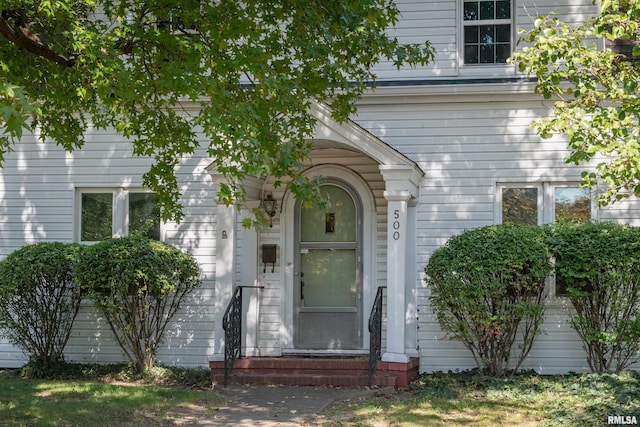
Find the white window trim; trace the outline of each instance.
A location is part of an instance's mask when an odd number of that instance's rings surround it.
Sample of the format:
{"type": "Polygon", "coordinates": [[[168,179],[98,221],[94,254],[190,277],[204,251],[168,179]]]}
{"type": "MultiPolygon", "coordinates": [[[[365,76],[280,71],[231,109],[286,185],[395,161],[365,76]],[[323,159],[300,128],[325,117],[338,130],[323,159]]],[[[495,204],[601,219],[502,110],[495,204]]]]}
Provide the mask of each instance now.
{"type": "MultiPolygon", "coordinates": [[[[544,223],[551,224],[555,222],[555,210],[556,206],[555,199],[555,188],[572,187],[570,188],[580,187],[580,182],[544,182],[545,190],[545,203],[550,207],[547,211],[548,220],[544,223]]],[[[547,289],[549,300],[554,306],[566,305],[568,301],[568,297],[563,295],[557,295],[556,288],[556,278],[554,273],[547,278],[547,289]]],[[[593,191],[591,191],[590,204],[590,218],[593,221],[598,219],[598,205],[596,200],[593,196],[593,191]]],[[[555,265],[555,258],[551,260],[555,265]]]]}
{"type": "MultiPolygon", "coordinates": [[[[538,225],[551,224],[555,221],[555,188],[572,187],[570,188],[580,187],[580,182],[576,181],[558,181],[532,182],[523,181],[525,182],[514,182],[496,183],[496,190],[494,210],[494,224],[502,224],[502,190],[506,188],[538,188],[538,225]]],[[[546,291],[550,302],[555,306],[564,306],[567,302],[567,296],[556,296],[556,287],[555,274],[547,276],[546,283],[546,291]]],[[[598,206],[597,201],[593,196],[593,191],[590,206],[591,221],[598,220],[598,206]]]]}
{"type": "MultiPolygon", "coordinates": [[[[129,220],[128,216],[129,212],[129,193],[151,193],[151,191],[142,187],[111,187],[77,187],[75,192],[74,223],[74,241],[83,244],[94,244],[98,242],[94,241],[81,241],[82,219],[82,194],[93,193],[112,193],[113,197],[112,214],[112,238],[125,237],[128,233],[129,220]]],[[[160,241],[165,241],[165,224],[161,219],[160,224],[160,241]]]]}
{"type": "Polygon", "coordinates": [[[494,209],[494,224],[502,224],[503,220],[502,215],[502,197],[503,189],[510,188],[537,188],[537,213],[538,225],[543,225],[543,211],[544,205],[543,186],[541,183],[523,182],[510,182],[506,183],[496,183],[496,193],[494,209]]]}
{"type": "MultiPolygon", "coordinates": [[[[545,201],[544,199],[545,206],[549,206],[550,208],[545,210],[545,224],[550,224],[555,222],[555,188],[573,188],[580,187],[580,182],[575,181],[563,182],[556,182],[552,181],[550,182],[545,182],[544,184],[545,201]]],[[[590,218],[593,222],[598,219],[598,205],[597,200],[594,198],[593,189],[590,193],[590,218]]]]}
{"type": "Polygon", "coordinates": [[[117,199],[116,195],[117,189],[110,187],[90,187],[86,188],[76,188],[75,194],[74,213],[75,216],[74,221],[74,241],[83,244],[93,244],[97,241],[84,241],[81,239],[82,221],[82,194],[112,193],[112,236],[116,233],[116,227],[117,219],[116,215],[117,209],[116,210],[117,199]]]}
{"type": "MultiPolygon", "coordinates": [[[[555,222],[555,189],[558,188],[580,187],[580,182],[576,181],[554,181],[536,182],[525,181],[521,182],[500,182],[496,183],[496,188],[494,210],[494,224],[502,224],[502,190],[505,188],[538,188],[538,225],[550,224],[555,222]]],[[[592,221],[598,220],[599,216],[597,200],[591,196],[590,207],[590,215],[592,221]]]]}
{"type": "Polygon", "coordinates": [[[515,50],[517,32],[515,19],[516,15],[516,0],[511,0],[511,16],[510,21],[505,19],[501,20],[465,21],[463,16],[464,6],[464,0],[458,0],[457,5],[456,17],[457,27],[457,57],[458,74],[461,76],[509,76],[517,74],[517,69],[514,64],[507,63],[465,64],[464,57],[464,32],[465,22],[473,23],[486,22],[491,22],[492,25],[497,25],[503,23],[511,23],[511,52],[515,50]]]}

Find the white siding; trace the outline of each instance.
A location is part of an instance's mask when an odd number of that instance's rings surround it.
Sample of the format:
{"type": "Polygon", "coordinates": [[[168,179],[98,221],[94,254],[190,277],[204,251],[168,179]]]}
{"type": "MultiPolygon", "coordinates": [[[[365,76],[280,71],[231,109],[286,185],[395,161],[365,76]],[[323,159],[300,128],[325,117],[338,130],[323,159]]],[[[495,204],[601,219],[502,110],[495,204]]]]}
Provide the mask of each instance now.
{"type": "MultiPolygon", "coordinates": [[[[279,246],[276,252],[277,260],[272,272],[272,266],[265,267],[261,262],[258,269],[258,284],[265,287],[259,294],[259,319],[256,333],[259,356],[280,355],[281,344],[282,312],[281,308],[284,303],[285,293],[284,285],[281,281],[282,255],[282,249],[280,242],[281,225],[278,213],[273,219],[273,227],[260,232],[258,238],[258,246],[265,244],[274,244],[279,246]]],[[[280,202],[283,198],[283,192],[281,188],[273,190],[273,197],[280,202]]],[[[242,261],[238,259],[238,267],[241,268],[242,261]]]]}
{"type": "Polygon", "coordinates": [[[378,75],[379,80],[418,80],[426,78],[445,78],[457,76],[457,67],[456,35],[457,31],[456,0],[440,1],[421,1],[401,0],[396,2],[401,14],[400,22],[396,25],[396,30],[392,35],[397,36],[402,43],[417,43],[421,44],[428,40],[435,49],[436,55],[434,62],[424,67],[404,68],[398,71],[392,63],[386,62],[379,64],[375,70],[378,75]]]}
{"type": "MultiPolygon", "coordinates": [[[[549,112],[544,101],[533,98],[516,84],[502,86],[497,85],[483,95],[468,95],[476,89],[462,90],[453,85],[447,89],[440,87],[435,95],[426,90],[416,90],[413,95],[404,92],[402,97],[396,97],[393,90],[381,91],[363,101],[358,114],[357,122],[418,163],[425,173],[421,186],[417,210],[416,238],[417,242],[417,289],[419,312],[418,342],[421,358],[421,372],[473,368],[475,364],[468,350],[460,343],[446,340],[429,305],[429,290],[424,283],[424,269],[432,253],[452,236],[468,229],[494,224],[494,197],[497,184],[503,182],[578,182],[583,168],[565,164],[563,160],[567,153],[563,139],[542,140],[528,127],[533,119],[549,112]]],[[[546,334],[540,335],[523,368],[545,373],[588,370],[581,341],[569,325],[566,310],[556,301],[549,302],[544,327],[546,334]]],[[[640,216],[640,204],[636,199],[598,210],[599,219],[638,224],[640,216]]]]}
{"type": "MultiPolygon", "coordinates": [[[[132,156],[131,145],[113,132],[105,131],[96,132],[89,130],[85,147],[71,155],[52,143],[43,144],[27,137],[6,156],[0,176],[0,258],[27,244],[43,241],[73,242],[77,218],[75,208],[76,188],[142,188],[142,175],[151,163],[148,159],[132,156]]],[[[168,328],[164,345],[159,354],[159,363],[189,366],[205,366],[212,351],[211,347],[213,330],[213,279],[215,272],[215,206],[213,188],[210,177],[204,168],[208,163],[200,153],[181,163],[178,170],[185,216],[182,223],[165,223],[165,241],[193,254],[201,266],[203,286],[194,292],[174,323],[168,328]]],[[[107,324],[97,316],[88,302],[84,302],[76,320],[66,351],[68,361],[91,362],[109,362],[124,361],[121,351],[114,342],[107,324]]],[[[25,360],[21,351],[1,341],[0,366],[16,366],[25,360]]]]}
{"type": "MultiPolygon", "coordinates": [[[[517,76],[512,66],[485,66],[463,67],[460,61],[460,12],[462,0],[396,0],[402,15],[395,34],[404,42],[414,43],[430,39],[436,50],[436,60],[426,67],[397,69],[388,63],[377,64],[379,89],[362,100],[356,122],[419,165],[425,173],[419,189],[415,231],[416,248],[415,283],[418,306],[418,343],[423,372],[475,367],[469,352],[459,343],[445,340],[429,305],[429,290],[424,286],[423,271],[432,253],[452,236],[468,229],[494,223],[496,185],[505,182],[576,182],[582,169],[565,164],[566,148],[563,139],[542,140],[528,127],[533,119],[548,113],[550,104],[534,94],[531,83],[479,83],[481,78],[517,76]]],[[[88,130],[86,146],[72,155],[50,143],[40,144],[27,137],[8,154],[0,174],[0,258],[26,244],[41,241],[74,242],[76,188],[99,187],[141,187],[141,176],[149,167],[149,160],[132,156],[130,144],[113,132],[88,130]]],[[[204,367],[214,350],[214,281],[216,269],[216,192],[204,167],[210,164],[203,150],[182,162],[178,172],[186,218],[179,224],[171,223],[165,226],[166,241],[195,255],[201,267],[204,285],[190,296],[189,301],[170,328],[159,354],[159,363],[204,367]]],[[[282,324],[286,293],[283,282],[282,242],[285,227],[276,214],[272,227],[259,232],[257,244],[280,244],[274,272],[258,265],[258,283],[266,288],[259,293],[259,321],[256,331],[258,355],[279,355],[286,325],[282,324]]],[[[548,305],[544,335],[540,336],[524,367],[547,373],[586,370],[585,356],[576,333],[569,326],[565,308],[556,300],[548,305]]],[[[375,236],[371,250],[375,252],[374,287],[386,285],[387,225],[387,203],[383,196],[385,185],[376,163],[365,154],[334,148],[315,151],[308,165],[336,165],[349,168],[366,180],[375,202],[375,236]]],[[[84,301],[67,348],[68,360],[84,362],[113,362],[125,360],[104,320],[99,317],[89,303],[84,301]]],[[[551,0],[514,0],[516,27],[529,28],[536,15],[557,11],[570,22],[580,22],[596,11],[590,0],[570,0],[561,5],[551,0]]],[[[640,201],[634,199],[597,211],[599,219],[640,225],[640,201]]],[[[20,351],[0,339],[0,367],[18,367],[25,359],[20,351]]],[[[246,281],[242,254],[251,250],[238,231],[236,273],[239,281],[246,281]]],[[[283,187],[275,188],[269,180],[264,186],[280,202],[285,197],[283,187]]],[[[364,305],[365,317],[371,308],[364,305]]]]}
{"type": "Polygon", "coordinates": [[[0,337],[0,368],[18,368],[25,364],[28,359],[19,349],[12,345],[4,339],[0,337]]]}
{"type": "MultiPolygon", "coordinates": [[[[382,62],[374,68],[378,76],[378,82],[410,80],[465,78],[486,78],[516,76],[517,70],[511,65],[486,65],[464,66],[461,57],[462,32],[460,28],[461,20],[462,0],[395,0],[401,15],[400,20],[391,35],[397,36],[402,43],[422,43],[428,39],[436,51],[435,61],[423,67],[419,66],[414,68],[405,67],[398,71],[391,62],[382,62]]],[[[514,40],[518,39],[518,29],[531,28],[536,17],[554,12],[561,18],[571,23],[578,23],[595,14],[598,8],[589,0],[569,0],[560,4],[553,0],[512,0],[514,10],[515,26],[513,33],[514,40]]]]}

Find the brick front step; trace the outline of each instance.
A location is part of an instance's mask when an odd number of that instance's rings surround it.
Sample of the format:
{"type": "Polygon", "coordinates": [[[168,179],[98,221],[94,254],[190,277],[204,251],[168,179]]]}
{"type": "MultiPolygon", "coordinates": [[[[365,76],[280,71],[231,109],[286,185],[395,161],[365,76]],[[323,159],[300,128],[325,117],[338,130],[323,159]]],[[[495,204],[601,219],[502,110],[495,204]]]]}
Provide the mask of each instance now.
{"type": "MultiPolygon", "coordinates": [[[[228,382],[234,384],[278,384],[282,385],[337,386],[362,387],[369,385],[369,365],[368,358],[356,357],[268,357],[259,358],[239,358],[235,363],[228,382]]],[[[418,358],[412,358],[408,363],[378,362],[372,385],[383,387],[389,386],[404,387],[418,377],[418,358]]],[[[212,381],[217,384],[222,384],[224,377],[224,361],[212,361],[210,365],[212,381]]]]}

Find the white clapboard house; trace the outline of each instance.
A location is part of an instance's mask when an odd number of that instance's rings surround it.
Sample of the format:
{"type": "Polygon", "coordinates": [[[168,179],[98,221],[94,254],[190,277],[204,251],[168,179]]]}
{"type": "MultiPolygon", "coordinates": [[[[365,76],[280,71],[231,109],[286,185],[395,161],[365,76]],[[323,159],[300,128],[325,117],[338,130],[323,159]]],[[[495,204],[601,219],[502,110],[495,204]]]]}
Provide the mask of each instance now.
{"type": "MultiPolygon", "coordinates": [[[[603,209],[588,201],[590,191],[578,188],[582,168],[565,164],[566,143],[561,137],[543,141],[529,126],[532,120],[549,112],[550,102],[533,93],[534,85],[505,60],[514,49],[518,29],[531,27],[535,16],[555,11],[565,20],[580,22],[597,11],[590,0],[398,0],[402,15],[396,34],[405,42],[431,41],[436,49],[436,61],[423,68],[395,69],[390,63],[379,66],[377,91],[365,94],[352,121],[340,124],[332,120],[328,106],[317,103],[312,110],[318,121],[306,174],[325,176],[323,187],[333,201],[331,210],[302,209],[291,194],[273,186],[273,180],[246,180],[250,206],[274,206],[271,226],[258,231],[241,226],[246,210],[217,204],[216,190],[221,179],[204,151],[183,160],[178,169],[185,216],[181,224],[167,223],[160,226],[158,238],[195,255],[201,267],[203,283],[171,326],[159,355],[159,364],[212,368],[214,379],[221,379],[225,348],[223,318],[236,289],[242,289],[240,352],[231,375],[244,375],[245,380],[316,384],[367,384],[370,350],[376,349],[377,335],[369,332],[370,317],[381,289],[381,356],[373,382],[401,386],[419,372],[473,369],[473,358],[461,343],[445,339],[431,310],[423,271],[433,251],[462,230],[503,222],[503,201],[527,193],[534,222],[553,223],[557,205],[580,205],[591,218],[640,225],[640,203],[634,198],[603,209]],[[470,9],[479,10],[475,21],[464,14],[470,9]]],[[[114,132],[87,130],[85,148],[70,154],[52,143],[43,144],[28,136],[9,153],[0,172],[0,257],[25,245],[39,241],[90,242],[102,237],[85,232],[101,212],[110,212],[113,236],[127,235],[130,215],[142,212],[154,201],[140,183],[150,161],[133,155],[130,143],[114,132]]],[[[544,330],[523,366],[543,374],[589,370],[580,340],[568,323],[567,302],[550,282],[544,330]]],[[[66,353],[69,361],[107,363],[125,361],[107,326],[87,301],[81,306],[66,353]]],[[[0,340],[0,367],[18,367],[26,361],[20,350],[0,340]]]]}

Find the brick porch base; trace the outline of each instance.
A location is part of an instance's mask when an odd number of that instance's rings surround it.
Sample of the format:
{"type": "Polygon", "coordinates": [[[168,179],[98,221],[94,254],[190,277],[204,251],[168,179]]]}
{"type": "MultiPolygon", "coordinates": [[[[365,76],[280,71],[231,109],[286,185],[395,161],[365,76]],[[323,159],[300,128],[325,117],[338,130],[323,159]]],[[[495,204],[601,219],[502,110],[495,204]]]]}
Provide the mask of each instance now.
{"type": "MultiPolygon", "coordinates": [[[[358,357],[252,357],[238,359],[235,363],[229,380],[230,384],[270,384],[319,386],[323,385],[334,386],[363,387],[369,385],[369,363],[368,358],[358,357]]],[[[382,387],[391,386],[398,388],[405,387],[418,377],[419,358],[411,358],[408,363],[387,362],[379,361],[373,380],[373,385],[382,387]]],[[[209,363],[211,371],[211,377],[214,384],[223,384],[224,372],[224,361],[213,361],[209,363]]]]}

